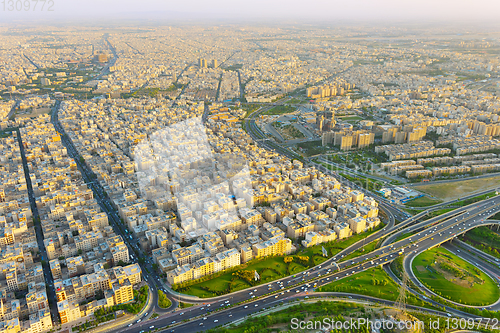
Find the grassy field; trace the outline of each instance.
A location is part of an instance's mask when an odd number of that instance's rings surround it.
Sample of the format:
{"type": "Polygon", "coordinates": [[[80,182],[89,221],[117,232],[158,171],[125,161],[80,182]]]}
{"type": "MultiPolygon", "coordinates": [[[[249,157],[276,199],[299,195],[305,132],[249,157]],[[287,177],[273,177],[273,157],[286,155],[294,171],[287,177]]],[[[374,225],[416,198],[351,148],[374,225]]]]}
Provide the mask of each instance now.
{"type": "Polygon", "coordinates": [[[263,112],[263,114],[272,115],[278,115],[290,113],[296,111],[297,109],[296,107],[288,105],[280,105],[276,106],[267,111],[263,112]]]}
{"type": "Polygon", "coordinates": [[[432,195],[443,200],[450,200],[457,199],[471,193],[475,192],[479,189],[482,191],[489,189],[496,189],[500,184],[500,176],[496,176],[494,177],[466,180],[454,182],[437,184],[424,185],[414,186],[415,189],[432,195]]]}
{"type": "Polygon", "coordinates": [[[357,257],[375,250],[376,247],[379,241],[377,240],[370,243],[366,244],[363,248],[356,251],[346,256],[340,260],[339,259],[340,262],[343,261],[351,259],[357,257]]]}
{"type": "Polygon", "coordinates": [[[492,279],[472,265],[443,248],[434,248],[417,256],[412,263],[413,272],[422,283],[439,295],[452,301],[464,304],[480,306],[495,303],[499,298],[500,294],[498,288],[492,279]]]}
{"type": "Polygon", "coordinates": [[[460,206],[466,206],[473,203],[491,198],[491,197],[496,196],[495,191],[492,191],[492,192],[482,195],[471,198],[464,200],[459,201],[453,204],[453,205],[460,206]]]}
{"type": "Polygon", "coordinates": [[[443,201],[424,196],[407,202],[405,205],[411,207],[425,207],[430,206],[441,203],[443,201]]]}
{"type": "MultiPolygon", "coordinates": [[[[399,285],[394,282],[385,272],[381,267],[375,267],[367,270],[344,278],[326,285],[317,289],[318,292],[343,292],[352,293],[369,296],[395,301],[399,294],[399,285]]],[[[408,304],[412,304],[422,306],[424,303],[413,296],[407,294],[407,300],[408,304]]]]}

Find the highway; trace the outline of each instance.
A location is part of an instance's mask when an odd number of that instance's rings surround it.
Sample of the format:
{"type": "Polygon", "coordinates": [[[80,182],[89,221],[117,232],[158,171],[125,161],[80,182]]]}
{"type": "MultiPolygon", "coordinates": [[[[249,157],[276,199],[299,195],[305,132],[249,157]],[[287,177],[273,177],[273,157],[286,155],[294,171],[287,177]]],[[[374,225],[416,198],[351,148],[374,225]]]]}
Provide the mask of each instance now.
{"type": "MultiPolygon", "coordinates": [[[[383,241],[382,245],[386,245],[391,243],[401,235],[414,232],[425,229],[427,226],[435,224],[441,220],[446,219],[466,211],[476,206],[479,203],[474,203],[469,205],[458,208],[448,212],[429,219],[418,223],[413,225],[406,228],[408,225],[427,214],[427,212],[422,212],[399,224],[397,226],[400,230],[390,235],[383,241]]],[[[499,197],[494,197],[489,199],[481,201],[481,203],[486,203],[486,204],[494,202],[499,197]]]]}
{"type": "MultiPolygon", "coordinates": [[[[454,240],[443,244],[442,246],[459,257],[465,260],[481,270],[487,274],[498,284],[500,283],[500,266],[494,264],[486,262],[480,258],[476,257],[476,252],[471,252],[464,250],[455,245],[456,240],[454,240]]],[[[498,220],[497,223],[500,223],[498,220]]]]}
{"type": "MultiPolygon", "coordinates": [[[[380,265],[386,265],[401,256],[410,257],[447,241],[466,231],[478,226],[498,222],[484,221],[487,217],[496,214],[500,209],[500,197],[495,197],[492,202],[475,206],[459,216],[442,222],[432,227],[432,229],[375,250],[367,254],[338,263],[347,253],[337,255],[318,266],[311,269],[271,283],[258,286],[220,297],[215,301],[206,299],[207,304],[202,304],[155,319],[147,322],[156,327],[174,326],[170,329],[179,330],[183,332],[189,330],[203,330],[234,321],[237,317],[258,311],[262,308],[271,306],[287,300],[295,294],[305,294],[303,298],[319,287],[338,280],[380,265]],[[223,309],[232,304],[239,304],[231,308],[213,313],[214,309],[223,309]],[[188,317],[196,318],[186,323],[182,321],[188,317]],[[204,324],[200,324],[203,320],[204,324]]],[[[140,326],[133,326],[122,331],[125,332],[139,332],[144,328],[140,326]]],[[[466,316],[463,312],[447,307],[448,312],[458,316],[466,316]]],[[[485,307],[489,309],[496,309],[493,307],[485,307]]]]}
{"type": "MultiPolygon", "coordinates": [[[[461,234],[478,226],[493,224],[498,224],[498,221],[491,220],[487,220],[487,218],[499,212],[500,197],[495,197],[493,202],[476,204],[475,208],[470,209],[465,213],[456,217],[434,226],[426,238],[434,238],[431,246],[426,245],[417,249],[406,256],[403,263],[404,268],[412,282],[417,285],[428,295],[438,296],[423,285],[419,281],[414,274],[412,270],[412,262],[416,256],[427,249],[445,242],[461,234]]],[[[499,301],[494,304],[484,308],[496,311],[500,310],[499,301]]],[[[484,273],[489,274],[488,269],[484,273]]],[[[494,276],[491,277],[495,280],[494,276]]]]}
{"type": "Polygon", "coordinates": [[[470,194],[463,197],[448,201],[437,204],[424,207],[415,207],[399,205],[397,206],[409,208],[416,210],[423,210],[439,208],[449,206],[453,206],[453,204],[462,201],[484,195],[496,191],[493,189],[489,189],[470,194]]]}
{"type": "Polygon", "coordinates": [[[499,266],[500,268],[500,259],[499,259],[476,248],[458,239],[455,239],[453,243],[455,247],[460,247],[463,249],[480,258],[484,261],[493,263],[499,266]]]}
{"type": "MultiPolygon", "coordinates": [[[[434,246],[455,237],[456,232],[448,231],[458,224],[454,217],[444,221],[417,235],[415,240],[405,239],[393,244],[386,245],[369,253],[347,261],[339,262],[346,256],[372,241],[376,240],[394,231],[407,232],[407,227],[418,220],[418,217],[412,217],[397,225],[393,213],[409,215],[381,201],[380,208],[385,210],[389,218],[387,225],[381,230],[356,243],[319,265],[300,273],[263,285],[250,288],[233,293],[209,299],[200,299],[187,295],[170,294],[169,297],[175,306],[176,300],[201,303],[186,309],[173,312],[163,311],[157,307],[157,289],[163,288],[158,276],[151,267],[152,263],[146,254],[141,251],[137,244],[138,240],[130,240],[130,236],[122,229],[120,219],[94,174],[86,164],[80,161],[80,156],[68,136],[63,135],[62,139],[70,156],[74,158],[86,182],[93,191],[100,206],[108,215],[116,233],[122,235],[131,253],[135,250],[147,261],[141,264],[145,279],[150,286],[154,299],[145,311],[150,315],[153,310],[161,315],[157,318],[146,320],[142,318],[140,322],[128,327],[110,329],[109,332],[137,332],[172,325],[168,330],[187,331],[199,331],[230,322],[270,306],[299,297],[307,298],[308,293],[321,286],[376,266],[387,264],[402,255],[434,246]],[[225,309],[216,313],[213,309],[225,309]]],[[[484,212],[484,206],[488,205],[489,215],[495,214],[499,210],[500,196],[483,201],[476,208],[467,207],[436,219],[436,223],[444,218],[461,214],[459,218],[470,222],[469,229],[483,223],[476,215],[484,212]],[[469,221],[476,217],[477,221],[469,221]]],[[[245,126],[252,136],[259,135],[260,130],[251,119],[246,121],[245,126]]],[[[65,133],[59,121],[57,112],[53,112],[53,122],[58,132],[65,133]]],[[[274,150],[271,140],[257,141],[266,148],[274,150]]],[[[282,154],[290,154],[289,151],[276,145],[276,151],[282,154]]],[[[434,223],[433,219],[423,222],[421,227],[434,223]]],[[[366,193],[372,194],[357,186],[366,193]]]]}

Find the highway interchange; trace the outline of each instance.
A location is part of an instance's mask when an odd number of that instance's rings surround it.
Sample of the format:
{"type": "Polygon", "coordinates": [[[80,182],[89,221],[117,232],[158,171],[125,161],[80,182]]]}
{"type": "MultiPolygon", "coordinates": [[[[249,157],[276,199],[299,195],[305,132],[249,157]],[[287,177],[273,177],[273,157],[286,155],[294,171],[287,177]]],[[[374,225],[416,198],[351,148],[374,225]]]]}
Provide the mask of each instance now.
{"type": "MultiPolygon", "coordinates": [[[[497,222],[487,221],[486,218],[500,211],[500,197],[495,197],[486,202],[470,206],[457,216],[446,220],[417,233],[414,237],[410,237],[380,248],[361,256],[345,261],[339,262],[346,254],[351,252],[343,251],[319,265],[306,271],[266,284],[243,290],[215,298],[203,300],[209,304],[201,304],[191,308],[173,313],[147,322],[156,327],[171,326],[170,330],[182,332],[202,330],[229,323],[265,308],[293,299],[310,297],[313,290],[336,280],[346,278],[352,275],[380,265],[386,265],[401,255],[412,256],[445,242],[477,226],[490,224],[497,222]],[[211,313],[215,309],[224,308],[239,302],[243,303],[216,313],[211,313]],[[188,317],[192,319],[186,323],[182,322],[188,317]]],[[[471,315],[447,307],[446,311],[454,315],[471,317],[471,315]]],[[[130,332],[140,332],[144,327],[132,327],[123,331],[130,332]]],[[[498,304],[485,307],[492,310],[498,310],[498,304]]],[[[427,296],[421,295],[422,300],[429,301],[427,296]]]]}
{"type": "MultiPolygon", "coordinates": [[[[109,329],[108,332],[128,332],[133,333],[163,328],[168,332],[187,332],[202,331],[242,319],[265,308],[301,299],[309,298],[314,290],[333,281],[345,278],[362,271],[381,265],[386,265],[400,256],[413,257],[425,250],[441,244],[474,227],[495,223],[486,219],[500,210],[500,195],[447,213],[414,225],[426,212],[421,213],[413,217],[374,194],[345,179],[340,179],[345,183],[379,199],[381,209],[389,217],[384,228],[372,234],[365,239],[352,245],[321,264],[298,274],[268,283],[222,296],[205,299],[175,293],[168,288],[152,268],[151,259],[138,247],[138,241],[122,228],[120,219],[99,182],[89,167],[80,161],[80,156],[68,136],[62,135],[63,144],[67,147],[69,155],[77,161],[78,167],[102,209],[107,213],[116,233],[122,235],[129,249],[129,253],[137,253],[147,261],[140,262],[144,278],[151,288],[150,299],[147,306],[133,321],[118,327],[109,329]],[[381,248],[353,259],[342,261],[343,257],[382,237],[386,237],[381,248]],[[162,309],[157,306],[159,289],[164,290],[173,304],[169,309],[162,309]],[[394,243],[394,240],[401,235],[412,231],[418,234],[394,243]],[[192,307],[174,310],[179,302],[195,303],[192,307]],[[159,314],[158,318],[146,320],[154,312],[159,314]],[[404,221],[396,225],[396,217],[404,221]]],[[[262,133],[255,123],[255,117],[267,109],[263,108],[250,115],[244,125],[247,131],[260,146],[277,152],[291,158],[296,158],[295,154],[264,137],[262,133]]],[[[57,101],[52,121],[57,131],[63,135],[65,132],[58,120],[57,111],[60,105],[57,101]]],[[[392,304],[391,302],[358,295],[343,295],[348,298],[392,304]]],[[[468,313],[446,307],[446,311],[456,316],[471,317],[468,313]]],[[[409,289],[417,296],[432,303],[427,296],[409,289]]],[[[320,165],[316,165],[322,172],[336,174],[320,165]]],[[[318,293],[315,297],[319,295],[338,296],[343,293],[318,293]]],[[[488,268],[499,277],[498,267],[493,266],[488,268]]],[[[406,264],[411,265],[410,260],[404,259],[411,279],[411,270],[406,264]]],[[[498,303],[485,308],[498,310],[498,303]]],[[[53,283],[49,274],[49,286],[53,283]]]]}

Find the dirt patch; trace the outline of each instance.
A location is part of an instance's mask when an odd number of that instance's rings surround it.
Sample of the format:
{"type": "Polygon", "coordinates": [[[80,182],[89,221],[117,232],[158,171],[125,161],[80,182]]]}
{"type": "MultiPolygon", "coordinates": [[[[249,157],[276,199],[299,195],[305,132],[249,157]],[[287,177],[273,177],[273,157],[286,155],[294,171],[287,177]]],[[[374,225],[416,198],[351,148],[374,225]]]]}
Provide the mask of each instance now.
{"type": "Polygon", "coordinates": [[[445,279],[459,286],[466,288],[473,288],[475,283],[483,285],[484,281],[478,277],[470,273],[466,270],[456,265],[450,260],[446,260],[440,257],[436,258],[437,264],[433,268],[437,273],[442,275],[445,279]],[[439,264],[447,264],[452,266],[462,272],[462,277],[457,277],[452,273],[448,271],[441,268],[439,264]]]}
{"type": "Polygon", "coordinates": [[[38,108],[40,109],[36,109],[32,110],[32,109],[21,110],[16,113],[16,118],[23,118],[36,117],[42,114],[49,113],[50,113],[51,109],[52,108],[38,108]]]}
{"type": "Polygon", "coordinates": [[[419,266],[421,265],[417,266],[416,265],[416,269],[417,269],[419,273],[424,273],[428,270],[423,266],[419,266]]]}

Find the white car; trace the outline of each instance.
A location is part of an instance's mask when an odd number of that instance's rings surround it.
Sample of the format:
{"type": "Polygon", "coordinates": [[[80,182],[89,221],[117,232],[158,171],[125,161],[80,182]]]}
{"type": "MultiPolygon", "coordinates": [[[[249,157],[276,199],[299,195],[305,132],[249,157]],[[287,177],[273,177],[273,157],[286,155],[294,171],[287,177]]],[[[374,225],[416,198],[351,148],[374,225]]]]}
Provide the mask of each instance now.
{"type": "Polygon", "coordinates": [[[216,319],[215,318],[214,323],[217,323],[219,321],[216,319]]]}

